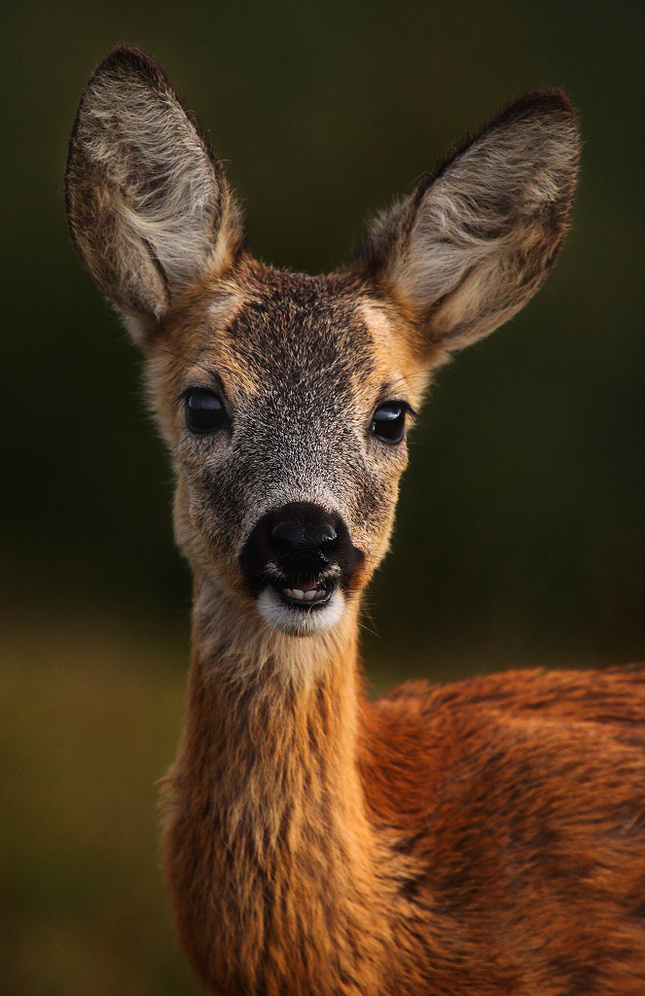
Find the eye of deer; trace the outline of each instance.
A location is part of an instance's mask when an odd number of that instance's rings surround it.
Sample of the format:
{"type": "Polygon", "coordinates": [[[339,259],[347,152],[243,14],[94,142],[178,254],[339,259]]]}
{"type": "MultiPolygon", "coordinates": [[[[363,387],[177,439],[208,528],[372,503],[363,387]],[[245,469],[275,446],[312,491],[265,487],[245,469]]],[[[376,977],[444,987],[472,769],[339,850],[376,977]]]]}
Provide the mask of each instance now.
{"type": "Polygon", "coordinates": [[[391,443],[398,443],[402,441],[405,431],[405,418],[408,407],[404,402],[392,401],[380,405],[374,412],[370,426],[370,432],[379,439],[391,443]]]}
{"type": "Polygon", "coordinates": [[[188,428],[195,433],[206,433],[213,432],[223,427],[227,420],[226,413],[222,403],[217,395],[210,390],[202,388],[190,388],[185,395],[185,417],[188,428]]]}

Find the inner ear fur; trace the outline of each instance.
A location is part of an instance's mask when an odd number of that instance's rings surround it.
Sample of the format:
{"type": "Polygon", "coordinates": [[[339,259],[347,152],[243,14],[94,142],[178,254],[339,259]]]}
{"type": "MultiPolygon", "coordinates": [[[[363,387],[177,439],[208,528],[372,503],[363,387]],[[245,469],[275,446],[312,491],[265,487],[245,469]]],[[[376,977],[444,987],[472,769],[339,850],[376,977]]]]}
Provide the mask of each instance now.
{"type": "Polygon", "coordinates": [[[128,316],[161,318],[177,292],[207,272],[228,265],[243,240],[241,225],[221,166],[193,117],[185,110],[160,66],[147,54],[135,48],[121,47],[112,52],[98,67],[81,98],[70,141],[66,174],[66,201],[70,227],[76,247],[99,287],[128,316]]]}
{"type": "Polygon", "coordinates": [[[574,109],[564,94],[557,90],[531,91],[512,103],[478,135],[453,153],[434,173],[423,179],[411,196],[375,223],[353,265],[363,279],[376,283],[380,291],[395,298],[412,315],[426,349],[433,354],[459,349],[491,332],[520,309],[540,287],[556,257],[568,228],[576,189],[580,144],[574,109]]]}

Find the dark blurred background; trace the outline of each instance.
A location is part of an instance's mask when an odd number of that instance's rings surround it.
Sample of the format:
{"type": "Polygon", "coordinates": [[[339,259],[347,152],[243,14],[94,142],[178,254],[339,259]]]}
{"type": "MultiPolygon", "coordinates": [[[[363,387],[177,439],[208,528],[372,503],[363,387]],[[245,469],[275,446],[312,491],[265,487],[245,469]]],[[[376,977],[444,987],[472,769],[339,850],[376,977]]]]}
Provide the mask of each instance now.
{"type": "Polygon", "coordinates": [[[67,139],[81,91],[97,62],[118,42],[135,43],[156,55],[185,99],[206,124],[246,209],[251,244],[258,256],[276,265],[318,273],[340,264],[360,237],[366,220],[401,194],[450,147],[516,93],[535,85],[562,86],[578,108],[585,142],[580,190],[571,234],[546,288],[512,322],[442,371],[413,439],[411,468],[404,483],[393,551],[371,590],[363,644],[369,676],[376,691],[411,674],[438,680],[517,665],[585,666],[645,659],[645,342],[643,334],[643,55],[645,9],[641,3],[401,1],[280,3],[114,0],[111,5],[28,1],[2,13],[3,333],[0,348],[3,501],[0,510],[0,779],[0,988],[13,996],[142,995],[199,992],[177,951],[157,866],[156,781],[170,762],[179,732],[188,640],[189,578],[171,541],[171,474],[143,401],[136,352],[76,258],[67,233],[62,192],[67,139]]]}

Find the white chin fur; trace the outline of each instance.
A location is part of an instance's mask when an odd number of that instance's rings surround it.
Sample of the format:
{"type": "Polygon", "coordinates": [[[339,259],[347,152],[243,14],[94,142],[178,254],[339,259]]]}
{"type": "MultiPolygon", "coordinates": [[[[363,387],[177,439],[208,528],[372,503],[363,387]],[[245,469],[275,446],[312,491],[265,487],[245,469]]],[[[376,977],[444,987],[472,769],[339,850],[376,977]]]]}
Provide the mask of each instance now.
{"type": "Polygon", "coordinates": [[[325,605],[303,610],[285,604],[271,586],[267,586],[262,592],[257,601],[259,610],[266,622],[272,627],[286,634],[301,636],[309,636],[329,630],[340,621],[345,607],[345,600],[339,589],[335,590],[330,599],[325,605]]]}

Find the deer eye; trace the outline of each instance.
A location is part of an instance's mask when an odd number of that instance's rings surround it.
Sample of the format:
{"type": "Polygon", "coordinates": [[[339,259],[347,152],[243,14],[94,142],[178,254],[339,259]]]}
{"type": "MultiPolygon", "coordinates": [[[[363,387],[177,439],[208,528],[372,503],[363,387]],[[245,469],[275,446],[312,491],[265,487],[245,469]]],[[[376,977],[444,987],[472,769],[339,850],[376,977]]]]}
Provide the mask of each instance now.
{"type": "Polygon", "coordinates": [[[374,412],[370,426],[370,432],[379,439],[391,443],[398,443],[402,441],[405,431],[405,417],[408,406],[403,402],[393,401],[380,405],[374,412]]]}
{"type": "Polygon", "coordinates": [[[213,432],[223,427],[226,421],[226,412],[218,396],[210,390],[201,388],[191,388],[186,392],[184,403],[186,424],[191,431],[197,433],[206,433],[213,432]]]}

